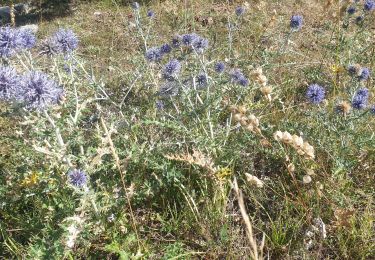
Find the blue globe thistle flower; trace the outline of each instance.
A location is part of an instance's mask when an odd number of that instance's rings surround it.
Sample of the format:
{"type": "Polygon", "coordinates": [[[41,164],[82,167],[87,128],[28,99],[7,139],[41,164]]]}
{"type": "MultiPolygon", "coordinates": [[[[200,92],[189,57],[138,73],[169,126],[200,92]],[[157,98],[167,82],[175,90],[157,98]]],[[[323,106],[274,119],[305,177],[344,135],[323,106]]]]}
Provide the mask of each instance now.
{"type": "Polygon", "coordinates": [[[361,25],[364,19],[364,16],[361,15],[361,16],[356,17],[355,21],[357,25],[361,25]]]}
{"type": "Polygon", "coordinates": [[[55,81],[49,79],[48,75],[42,72],[34,71],[24,76],[22,80],[22,91],[18,95],[19,99],[23,101],[28,109],[35,109],[40,110],[45,108],[50,105],[57,104],[61,99],[63,95],[63,90],[59,87],[55,81]]]}
{"type": "Polygon", "coordinates": [[[196,77],[196,79],[197,87],[200,88],[206,87],[208,83],[208,79],[206,75],[207,74],[202,73],[200,74],[196,77]]]}
{"type": "Polygon", "coordinates": [[[181,66],[180,62],[176,59],[172,59],[166,64],[164,68],[163,73],[164,78],[170,80],[178,77],[180,73],[181,67],[181,66]]]}
{"type": "Polygon", "coordinates": [[[291,18],[290,22],[290,26],[292,29],[297,31],[301,29],[303,24],[303,17],[300,15],[293,15],[291,18]]]}
{"type": "Polygon", "coordinates": [[[0,66],[0,100],[4,100],[7,101],[11,99],[12,98],[14,98],[16,93],[19,92],[20,77],[18,75],[15,69],[9,66],[5,67],[0,66]]]}
{"type": "Polygon", "coordinates": [[[356,95],[362,96],[367,99],[368,99],[369,95],[369,90],[366,88],[361,88],[357,90],[356,95]]]}
{"type": "Polygon", "coordinates": [[[182,43],[187,46],[191,46],[193,42],[198,36],[197,34],[193,33],[189,34],[186,34],[182,35],[182,43]]]}
{"type": "Polygon", "coordinates": [[[375,9],[375,2],[372,0],[367,0],[364,5],[364,10],[367,11],[371,11],[375,9]]]}
{"type": "Polygon", "coordinates": [[[225,64],[222,62],[217,62],[215,65],[215,70],[216,72],[221,74],[222,73],[225,71],[225,64]]]}
{"type": "Polygon", "coordinates": [[[375,115],[375,105],[372,105],[371,109],[370,107],[370,113],[374,115],[375,115]]]}
{"type": "Polygon", "coordinates": [[[239,69],[236,69],[231,72],[230,73],[231,82],[237,84],[238,84],[242,86],[247,86],[249,83],[248,79],[245,76],[239,69]]]}
{"type": "Polygon", "coordinates": [[[36,38],[34,33],[29,29],[20,29],[18,32],[19,35],[17,36],[19,37],[18,42],[18,48],[23,49],[30,49],[34,47],[36,43],[36,38]]]}
{"type": "Polygon", "coordinates": [[[8,26],[4,27],[0,27],[0,57],[7,58],[11,57],[15,54],[18,47],[19,41],[19,34],[12,28],[8,26]]]}
{"type": "Polygon", "coordinates": [[[202,37],[198,36],[192,40],[192,45],[194,49],[197,53],[203,53],[208,47],[208,40],[202,37]]]}
{"type": "Polygon", "coordinates": [[[245,8],[241,6],[237,6],[235,10],[235,14],[238,16],[242,16],[245,12],[245,8]]]}
{"type": "Polygon", "coordinates": [[[325,97],[325,89],[317,84],[311,84],[308,88],[306,92],[306,96],[309,102],[314,104],[318,104],[322,102],[325,97]]]}
{"type": "Polygon", "coordinates": [[[156,105],[157,110],[164,110],[165,105],[163,101],[161,100],[157,100],[155,105],[156,105]]]}
{"type": "Polygon", "coordinates": [[[79,41],[77,37],[73,31],[69,29],[65,29],[61,28],[54,34],[50,40],[50,44],[52,49],[55,53],[72,53],[76,48],[77,50],[79,41]]]}
{"type": "Polygon", "coordinates": [[[347,9],[347,13],[350,15],[353,15],[356,11],[356,7],[355,6],[351,6],[347,9]]]}
{"type": "Polygon", "coordinates": [[[163,54],[160,48],[156,47],[152,47],[146,51],[146,59],[151,62],[157,62],[161,60],[163,55],[163,54]]]}
{"type": "Polygon", "coordinates": [[[140,7],[139,3],[137,2],[133,2],[131,5],[131,6],[134,10],[138,10],[140,7]]]}
{"type": "Polygon", "coordinates": [[[249,80],[245,77],[243,77],[239,79],[238,84],[244,87],[248,86],[249,84],[249,80]]]}
{"type": "Polygon", "coordinates": [[[68,175],[69,183],[76,187],[80,188],[86,185],[88,180],[88,178],[85,172],[79,169],[73,169],[68,172],[68,175]]]}
{"type": "Polygon", "coordinates": [[[369,93],[368,89],[364,88],[362,88],[357,91],[353,98],[352,103],[353,108],[358,109],[364,109],[367,105],[369,94],[369,93]]]}
{"type": "Polygon", "coordinates": [[[152,10],[148,10],[147,12],[147,16],[150,18],[154,18],[155,16],[155,12],[152,10]]]}
{"type": "Polygon", "coordinates": [[[364,81],[368,79],[370,75],[370,70],[367,68],[362,68],[362,71],[359,77],[358,76],[359,80],[360,80],[364,81]]]}
{"type": "Polygon", "coordinates": [[[170,53],[172,49],[172,47],[167,43],[165,44],[164,44],[160,47],[160,51],[164,54],[170,53]]]}
{"type": "Polygon", "coordinates": [[[175,36],[172,40],[172,46],[175,48],[179,48],[181,44],[180,38],[179,36],[175,36]]]}

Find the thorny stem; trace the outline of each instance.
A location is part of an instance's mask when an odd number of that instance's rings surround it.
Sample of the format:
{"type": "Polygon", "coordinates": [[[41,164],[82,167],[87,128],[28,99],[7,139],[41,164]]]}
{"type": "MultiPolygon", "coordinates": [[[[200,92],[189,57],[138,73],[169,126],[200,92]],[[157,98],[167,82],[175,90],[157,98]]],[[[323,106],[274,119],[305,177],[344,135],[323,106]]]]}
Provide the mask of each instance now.
{"type": "Polygon", "coordinates": [[[65,144],[62,137],[60,130],[58,126],[56,126],[55,122],[49,115],[46,109],[44,109],[43,112],[46,118],[52,126],[55,131],[55,135],[56,135],[57,142],[59,146],[63,151],[64,155],[63,155],[65,162],[69,165],[67,166],[72,167],[73,166],[69,159],[65,154],[65,144]]]}
{"type": "Polygon", "coordinates": [[[133,211],[128,194],[126,190],[125,178],[124,173],[121,168],[119,156],[118,155],[112,140],[110,132],[109,132],[103,117],[101,117],[100,120],[103,129],[108,141],[113,158],[114,156],[116,167],[120,174],[122,184],[127,202],[132,220],[132,222],[133,228],[137,238],[138,247],[140,248],[140,245],[138,232],[136,227],[136,223],[133,211]]]}

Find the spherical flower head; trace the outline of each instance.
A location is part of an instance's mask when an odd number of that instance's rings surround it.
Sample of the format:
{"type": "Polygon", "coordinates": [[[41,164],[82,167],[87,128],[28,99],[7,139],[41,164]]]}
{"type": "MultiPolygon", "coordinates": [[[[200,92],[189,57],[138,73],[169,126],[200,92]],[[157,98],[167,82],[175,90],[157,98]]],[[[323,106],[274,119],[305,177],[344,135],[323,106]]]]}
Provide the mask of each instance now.
{"type": "Polygon", "coordinates": [[[163,101],[161,100],[157,100],[155,105],[156,105],[157,110],[159,110],[159,111],[164,109],[165,105],[163,101]]]}
{"type": "Polygon", "coordinates": [[[8,26],[4,27],[0,27],[0,57],[7,58],[11,57],[15,54],[18,47],[19,41],[19,34],[12,28],[8,26]]]}
{"type": "Polygon", "coordinates": [[[215,65],[215,71],[220,74],[224,72],[225,70],[225,64],[222,62],[217,62],[215,65]]]}
{"type": "Polygon", "coordinates": [[[370,113],[374,115],[375,115],[375,105],[372,105],[370,109],[370,113]]]}
{"type": "Polygon", "coordinates": [[[175,36],[172,40],[172,46],[175,48],[179,48],[181,44],[181,40],[179,36],[175,36]]]}
{"type": "Polygon", "coordinates": [[[198,36],[192,39],[192,45],[194,49],[197,53],[203,53],[208,47],[208,40],[202,37],[198,36]]]}
{"type": "Polygon", "coordinates": [[[152,10],[148,10],[147,13],[147,17],[152,18],[156,17],[155,16],[155,12],[152,10]]]}
{"type": "Polygon", "coordinates": [[[370,76],[370,70],[367,68],[362,68],[362,71],[359,77],[358,76],[359,80],[364,81],[366,81],[370,76]]]}
{"type": "Polygon", "coordinates": [[[309,86],[306,92],[306,97],[310,103],[317,104],[321,103],[325,97],[325,89],[317,84],[313,84],[309,86]]]}
{"type": "Polygon", "coordinates": [[[187,46],[191,46],[194,40],[195,39],[199,36],[198,35],[194,33],[190,33],[192,34],[186,34],[182,35],[182,43],[187,46]]]}
{"type": "Polygon", "coordinates": [[[179,76],[181,68],[181,66],[180,62],[176,59],[172,59],[166,64],[163,71],[163,75],[165,79],[171,80],[176,78],[179,76]]]}
{"type": "Polygon", "coordinates": [[[76,48],[77,50],[79,41],[77,37],[73,31],[69,29],[65,29],[61,28],[53,35],[50,41],[51,47],[55,53],[72,53],[76,48]]]}
{"type": "Polygon", "coordinates": [[[160,48],[160,51],[164,54],[170,53],[172,49],[172,48],[169,44],[165,43],[167,44],[163,44],[160,48]]]}
{"type": "Polygon", "coordinates": [[[235,10],[235,14],[238,16],[242,16],[245,12],[245,8],[241,6],[237,6],[235,10]]]}
{"type": "Polygon", "coordinates": [[[152,47],[146,51],[146,59],[150,62],[157,62],[161,60],[163,55],[163,54],[160,48],[156,47],[152,47]]]}
{"type": "Polygon", "coordinates": [[[371,0],[367,0],[364,5],[364,10],[367,11],[371,11],[375,9],[375,1],[371,0]]]}
{"type": "Polygon", "coordinates": [[[359,77],[362,73],[362,69],[360,65],[358,64],[354,64],[356,65],[349,65],[348,67],[348,71],[349,75],[354,76],[352,77],[357,77],[357,76],[359,77]]]}
{"type": "Polygon", "coordinates": [[[0,100],[4,100],[7,101],[13,98],[15,98],[16,95],[19,91],[19,84],[20,79],[15,69],[9,66],[5,67],[0,66],[0,100]]]}
{"type": "Polygon", "coordinates": [[[364,88],[362,88],[357,91],[353,98],[352,103],[353,108],[358,109],[364,109],[367,105],[369,94],[368,89],[364,88]]]}
{"type": "Polygon", "coordinates": [[[138,10],[140,8],[140,4],[137,2],[133,2],[131,5],[131,6],[134,10],[138,10]]]}
{"type": "Polygon", "coordinates": [[[355,21],[357,25],[361,25],[364,19],[364,16],[361,15],[361,16],[356,17],[355,21]]]}
{"type": "Polygon", "coordinates": [[[242,86],[247,86],[249,83],[248,79],[245,76],[239,69],[236,69],[231,72],[230,71],[230,75],[232,83],[234,83],[238,84],[242,86]]]}
{"type": "Polygon", "coordinates": [[[22,29],[18,30],[19,39],[18,40],[18,48],[23,49],[30,49],[34,47],[36,43],[36,38],[34,33],[29,29],[22,29]]]}
{"type": "Polygon", "coordinates": [[[81,188],[87,185],[88,178],[85,172],[81,170],[77,169],[73,169],[68,172],[68,175],[69,183],[76,187],[81,188]]]}
{"type": "Polygon", "coordinates": [[[61,100],[63,94],[63,90],[58,86],[56,82],[50,79],[47,74],[43,73],[44,72],[33,71],[24,76],[22,80],[22,91],[19,96],[19,99],[23,101],[28,109],[34,109],[41,110],[51,105],[56,104],[61,100]]]}
{"type": "Polygon", "coordinates": [[[355,6],[351,6],[347,9],[347,13],[350,15],[353,15],[356,11],[356,10],[355,6]]]}
{"type": "Polygon", "coordinates": [[[290,26],[292,29],[297,31],[301,29],[303,24],[303,17],[300,15],[293,15],[291,18],[290,22],[290,26]]]}
{"type": "Polygon", "coordinates": [[[196,81],[198,88],[202,88],[207,86],[208,82],[208,80],[206,74],[202,73],[198,75],[196,79],[196,81]]]}

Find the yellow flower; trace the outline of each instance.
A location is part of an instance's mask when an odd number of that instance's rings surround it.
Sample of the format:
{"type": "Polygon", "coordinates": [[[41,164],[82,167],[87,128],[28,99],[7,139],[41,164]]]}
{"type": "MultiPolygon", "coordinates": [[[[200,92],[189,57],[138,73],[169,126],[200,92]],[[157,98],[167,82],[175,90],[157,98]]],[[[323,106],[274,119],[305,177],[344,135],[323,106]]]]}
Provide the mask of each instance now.
{"type": "Polygon", "coordinates": [[[24,178],[21,183],[21,186],[25,187],[29,187],[33,186],[37,184],[39,179],[39,173],[35,172],[32,172],[32,173],[24,178]]]}
{"type": "Polygon", "coordinates": [[[220,168],[220,169],[216,171],[216,177],[221,181],[223,181],[229,178],[232,174],[232,170],[227,167],[223,167],[225,168],[220,168]]]}
{"type": "Polygon", "coordinates": [[[331,71],[335,74],[339,74],[345,72],[345,68],[344,67],[339,65],[333,64],[331,67],[331,71]]]}

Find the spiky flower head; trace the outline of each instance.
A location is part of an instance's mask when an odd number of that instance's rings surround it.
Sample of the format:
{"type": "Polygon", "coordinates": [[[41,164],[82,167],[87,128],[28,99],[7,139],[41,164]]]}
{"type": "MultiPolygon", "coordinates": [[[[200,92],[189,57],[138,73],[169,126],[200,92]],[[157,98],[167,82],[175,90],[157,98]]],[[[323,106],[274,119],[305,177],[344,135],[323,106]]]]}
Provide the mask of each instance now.
{"type": "Polygon", "coordinates": [[[363,19],[364,21],[364,16],[362,15],[358,16],[357,16],[355,20],[356,24],[358,25],[362,25],[363,19]]]}
{"type": "Polygon", "coordinates": [[[69,183],[76,187],[81,188],[87,185],[88,178],[85,172],[79,169],[73,169],[69,171],[68,174],[69,183]]]}
{"type": "Polygon", "coordinates": [[[372,105],[370,109],[370,113],[374,115],[375,115],[375,105],[372,105]]]}
{"type": "Polygon", "coordinates": [[[200,36],[196,36],[198,37],[194,37],[192,41],[192,45],[194,49],[197,53],[203,53],[208,47],[208,40],[200,36]]]}
{"type": "Polygon", "coordinates": [[[35,35],[33,31],[29,29],[19,29],[18,32],[18,38],[19,36],[18,43],[18,48],[23,49],[30,49],[34,47],[36,43],[36,39],[35,35]]]}
{"type": "Polygon", "coordinates": [[[10,100],[10,99],[15,97],[15,95],[18,91],[20,78],[19,77],[15,69],[9,66],[5,67],[0,66],[0,100],[6,100],[4,101],[10,100]]]}
{"type": "Polygon", "coordinates": [[[16,30],[8,26],[4,27],[0,27],[0,57],[7,58],[11,57],[15,54],[18,47],[19,41],[19,35],[16,30]]]}
{"type": "Polygon", "coordinates": [[[152,47],[146,51],[146,59],[151,62],[156,62],[161,60],[163,55],[163,54],[160,48],[156,47],[152,47]]]}
{"type": "Polygon", "coordinates": [[[205,73],[200,73],[202,74],[199,74],[196,78],[197,87],[200,88],[206,87],[208,83],[208,79],[205,73]]]}
{"type": "Polygon", "coordinates": [[[353,98],[352,103],[353,108],[358,109],[364,109],[367,105],[369,94],[369,92],[367,88],[362,88],[358,90],[357,91],[353,98]]]}
{"type": "Polygon", "coordinates": [[[50,105],[56,104],[62,99],[63,91],[54,80],[50,79],[47,74],[38,71],[34,71],[25,75],[22,80],[22,92],[18,95],[20,100],[22,100],[28,109],[35,109],[39,110],[44,109],[50,105]]]}
{"type": "Polygon", "coordinates": [[[171,80],[176,78],[179,76],[181,68],[181,66],[180,62],[176,59],[172,59],[166,64],[163,71],[163,75],[165,79],[171,80]]]}
{"type": "Polygon", "coordinates": [[[355,6],[351,6],[347,9],[347,13],[350,15],[353,15],[356,11],[356,7],[355,6]]]}
{"type": "Polygon", "coordinates": [[[368,68],[364,67],[363,69],[362,67],[362,71],[359,77],[358,76],[359,80],[365,81],[369,78],[370,74],[370,70],[368,68]]]}
{"type": "Polygon", "coordinates": [[[181,44],[181,37],[179,36],[175,36],[172,40],[172,46],[175,48],[179,48],[181,44]]]}
{"type": "Polygon", "coordinates": [[[215,70],[216,72],[221,74],[222,73],[225,71],[225,64],[222,62],[217,62],[215,65],[215,70]]]}
{"type": "Polygon", "coordinates": [[[355,64],[353,65],[349,65],[348,67],[348,71],[349,75],[350,75],[354,77],[359,77],[362,73],[362,69],[360,65],[359,64],[355,64]]]}
{"type": "Polygon", "coordinates": [[[50,40],[49,45],[50,43],[51,47],[55,53],[64,53],[64,54],[73,52],[74,50],[78,48],[78,45],[79,41],[76,35],[72,30],[60,28],[52,37],[50,40]]]}
{"type": "Polygon", "coordinates": [[[249,83],[248,79],[245,76],[239,69],[234,69],[234,70],[230,72],[231,82],[237,84],[241,85],[242,86],[247,86],[249,83]]]}
{"type": "Polygon", "coordinates": [[[163,110],[165,106],[164,102],[161,100],[157,100],[155,104],[158,111],[159,110],[163,110]]]}
{"type": "Polygon", "coordinates": [[[242,6],[237,6],[235,10],[235,14],[238,16],[242,16],[245,12],[245,8],[242,6]]]}
{"type": "Polygon", "coordinates": [[[155,16],[155,12],[152,10],[148,10],[147,12],[147,16],[150,18],[154,18],[155,16]]]}
{"type": "Polygon", "coordinates": [[[192,33],[190,34],[186,34],[182,35],[182,43],[187,46],[191,46],[193,42],[198,36],[196,33],[192,33]]]}
{"type": "Polygon", "coordinates": [[[303,24],[303,17],[300,15],[293,15],[291,18],[290,22],[290,26],[292,29],[297,31],[301,29],[303,24]]]}
{"type": "Polygon", "coordinates": [[[165,44],[164,44],[160,47],[160,51],[164,54],[170,53],[172,49],[170,45],[167,43],[165,44]]]}
{"type": "Polygon", "coordinates": [[[325,89],[319,85],[317,84],[311,84],[308,88],[306,92],[306,97],[310,103],[317,104],[321,103],[325,97],[325,89]]]}
{"type": "Polygon", "coordinates": [[[364,10],[367,11],[371,11],[375,9],[375,1],[371,0],[366,0],[365,4],[364,5],[364,10]]]}

